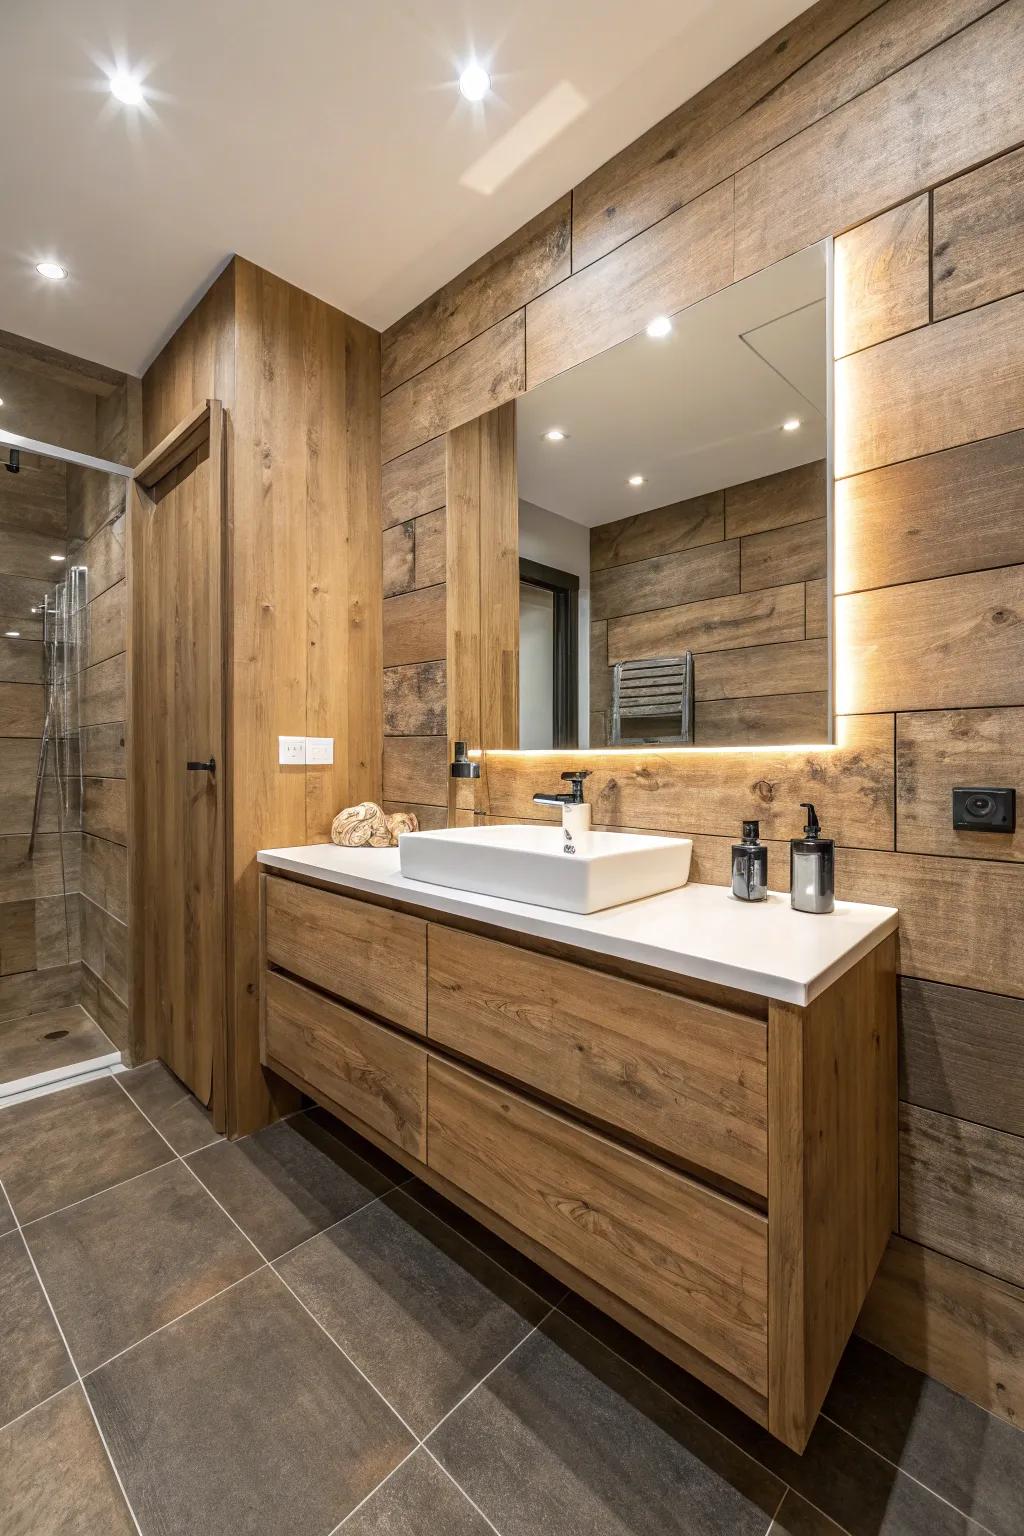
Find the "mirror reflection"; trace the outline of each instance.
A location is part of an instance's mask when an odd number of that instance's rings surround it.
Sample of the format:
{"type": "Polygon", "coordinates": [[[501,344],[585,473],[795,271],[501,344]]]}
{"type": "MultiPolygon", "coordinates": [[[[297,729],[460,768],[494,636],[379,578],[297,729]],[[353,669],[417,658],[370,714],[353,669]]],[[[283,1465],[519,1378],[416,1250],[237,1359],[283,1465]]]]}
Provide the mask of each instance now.
{"type": "Polygon", "coordinates": [[[828,460],[827,258],[823,244],[799,253],[672,317],[657,317],[646,331],[530,391],[517,405],[520,584],[520,747],[525,748],[626,746],[650,743],[705,746],[819,742],[830,740],[827,565],[828,460]]]}

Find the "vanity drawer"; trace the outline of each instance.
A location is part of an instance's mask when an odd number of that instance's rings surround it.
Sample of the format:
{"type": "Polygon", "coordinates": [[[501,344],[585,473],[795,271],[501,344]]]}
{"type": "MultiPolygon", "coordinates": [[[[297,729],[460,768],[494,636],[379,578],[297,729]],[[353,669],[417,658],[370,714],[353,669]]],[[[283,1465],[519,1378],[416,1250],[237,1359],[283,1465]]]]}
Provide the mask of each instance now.
{"type": "Polygon", "coordinates": [[[268,1065],[280,1064],[386,1138],[419,1159],[426,1161],[426,1123],[427,1054],[423,1047],[280,975],[265,971],[264,1052],[268,1065]]]}
{"type": "Polygon", "coordinates": [[[767,1389],[767,1221],[758,1213],[608,1139],[433,1056],[429,1061],[428,1166],[517,1228],[762,1394],[767,1389]]]}
{"type": "Polygon", "coordinates": [[[426,1030],[426,921],[282,878],[268,877],[266,881],[265,937],[267,961],[334,993],[362,1009],[421,1034],[426,1030]]]}
{"type": "Polygon", "coordinates": [[[430,1039],[606,1123],[759,1194],[767,1193],[767,1148],[766,1027],[764,1022],[476,935],[431,924],[429,941],[428,1030],[430,1039]]]}

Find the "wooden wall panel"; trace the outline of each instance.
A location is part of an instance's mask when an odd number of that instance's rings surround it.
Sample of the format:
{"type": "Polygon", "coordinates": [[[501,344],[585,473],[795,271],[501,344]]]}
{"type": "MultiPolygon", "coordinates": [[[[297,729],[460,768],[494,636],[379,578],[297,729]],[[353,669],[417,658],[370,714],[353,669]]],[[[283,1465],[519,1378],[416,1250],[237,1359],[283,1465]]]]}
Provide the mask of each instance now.
{"type": "Polygon", "coordinates": [[[701,546],[691,550],[595,571],[591,578],[591,614],[596,621],[697,600],[739,593],[740,586],[740,559],[739,540],[701,546]]]}
{"type": "Polygon", "coordinates": [[[699,652],[804,639],[805,595],[802,583],[742,595],[705,600],[608,621],[608,657],[611,664],[625,658],[666,656],[689,650],[699,652]]]}
{"type": "Polygon", "coordinates": [[[934,313],[936,320],[987,303],[1024,289],[1024,148],[993,161],[971,173],[936,189],[933,201],[933,259],[934,313]]]}
{"type": "Polygon", "coordinates": [[[1024,857],[1024,804],[1018,814],[1017,830],[1012,834],[954,831],[951,810],[953,786],[987,785],[1017,787],[1019,796],[1024,796],[1024,708],[992,709],[975,708],[898,715],[896,724],[897,846],[902,851],[990,859],[1022,861],[1024,857]]]}
{"type": "Polygon", "coordinates": [[[835,606],[837,661],[837,708],[842,713],[1024,704],[1024,566],[1020,565],[836,597],[835,606]]]}
{"type": "Polygon", "coordinates": [[[844,899],[873,902],[880,899],[900,909],[900,973],[1015,997],[1024,997],[1024,950],[1019,942],[1020,914],[1024,906],[1024,869],[1019,865],[974,859],[950,859],[899,853],[884,855],[846,847],[837,859],[836,893],[844,899]]]}
{"type": "Polygon", "coordinates": [[[1024,1137],[1024,1074],[1020,1069],[1024,1032],[1024,1000],[903,977],[900,988],[900,1096],[904,1101],[961,1120],[965,1120],[1024,1137]]]}
{"type": "Polygon", "coordinates": [[[446,807],[448,802],[448,743],[445,735],[404,736],[389,736],[384,737],[383,762],[383,796],[386,801],[413,802],[446,807]]]}
{"type": "MultiPolygon", "coordinates": [[[[681,749],[627,753],[593,754],[589,761],[594,776],[587,784],[595,822],[638,829],[712,833],[734,837],[743,818],[759,817],[764,838],[798,836],[801,822],[800,801],[815,797],[826,808],[833,835],[845,845],[891,850],[893,843],[893,718],[870,716],[839,721],[839,746],[801,754],[772,748],[757,752],[704,753],[681,749]]],[[[575,760],[573,753],[534,753],[524,756],[488,752],[486,780],[489,813],[515,819],[557,820],[557,809],[532,804],[533,792],[547,790],[575,760]]]]}
{"type": "Polygon", "coordinates": [[[1019,1195],[1024,1184],[1024,1138],[910,1105],[903,1105],[900,1118],[900,1233],[909,1239],[1016,1285],[1024,1281],[1024,1206],[1019,1195]]]}
{"type": "Polygon", "coordinates": [[[382,402],[382,456],[385,463],[521,394],[526,386],[524,314],[520,310],[384,396],[382,402]]]}
{"type": "MultiPolygon", "coordinates": [[[[1021,0],[1008,0],[993,11],[988,4],[956,6],[958,24],[988,9],[991,13],[736,173],[736,278],[748,275],[830,233],[838,233],[1024,140],[1024,99],[1018,85],[1024,68],[1024,30],[1021,0]]],[[[930,8],[917,4],[905,8],[921,20],[930,8]]]]}
{"type": "Polygon", "coordinates": [[[668,214],[710,186],[860,94],[989,8],[996,0],[922,5],[911,3],[880,5],[877,0],[839,0],[814,6],[589,177],[576,189],[574,207],[574,266],[581,267],[668,214]]]}
{"type": "Polygon", "coordinates": [[[526,309],[527,387],[531,387],[638,332],[655,313],[671,314],[727,286],[732,281],[733,193],[731,183],[722,184],[601,260],[530,303],[526,309]]]}
{"type": "Polygon", "coordinates": [[[897,338],[838,361],[835,373],[836,427],[835,464],[838,478],[1024,427],[1024,295],[1018,295],[897,338]]]}
{"type": "Polygon", "coordinates": [[[930,323],[930,211],[928,195],[922,195],[848,232],[835,242],[835,291],[841,296],[834,315],[834,352],[838,358],[930,323]]]}
{"type": "Polygon", "coordinates": [[[439,585],[388,598],[383,601],[383,666],[392,667],[425,661],[444,660],[446,653],[445,625],[446,621],[446,586],[439,585]]]}
{"type": "Polygon", "coordinates": [[[823,459],[727,488],[725,492],[725,535],[727,539],[757,534],[822,517],[827,502],[826,464],[823,459]]]}
{"type": "Polygon", "coordinates": [[[382,392],[387,392],[464,344],[570,274],[571,200],[567,194],[443,287],[383,334],[381,382],[382,392]]]}
{"type": "Polygon", "coordinates": [[[887,466],[838,482],[835,494],[836,592],[845,592],[917,581],[1024,562],[1024,432],[1012,432],[887,466]]]}
{"type": "Polygon", "coordinates": [[[741,591],[746,592],[792,583],[823,579],[826,573],[826,521],[824,516],[740,539],[741,591]]]}
{"type": "Polygon", "coordinates": [[[443,436],[430,440],[385,464],[382,471],[382,519],[385,528],[442,507],[445,500],[445,440],[443,436]]]}
{"type": "Polygon", "coordinates": [[[670,555],[735,536],[725,532],[723,493],[715,492],[591,528],[590,557],[592,572],[650,558],[670,555]]]}
{"type": "Polygon", "coordinates": [[[858,1323],[859,1333],[916,1368],[992,1409],[1011,1422],[1024,1428],[1024,1290],[900,1238],[893,1238],[858,1323]]]}
{"type": "Polygon", "coordinates": [[[384,732],[390,736],[415,735],[446,735],[446,664],[443,660],[384,669],[384,732]]]}

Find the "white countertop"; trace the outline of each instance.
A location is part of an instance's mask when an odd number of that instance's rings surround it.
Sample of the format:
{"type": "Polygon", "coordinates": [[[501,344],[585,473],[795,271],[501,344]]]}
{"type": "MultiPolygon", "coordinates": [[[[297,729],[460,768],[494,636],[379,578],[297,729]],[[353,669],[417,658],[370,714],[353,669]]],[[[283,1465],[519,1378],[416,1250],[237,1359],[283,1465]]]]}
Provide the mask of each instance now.
{"type": "Polygon", "coordinates": [[[726,887],[690,883],[679,889],[586,915],[480,895],[402,877],[398,849],[347,849],[328,844],[259,851],[262,866],[315,878],[343,890],[383,896],[433,912],[449,914],[803,1006],[810,1002],[898,926],[898,912],[892,907],[836,901],[834,913],[822,916],[793,912],[787,895],[771,892],[764,903],[748,903],[735,899],[726,887]]]}

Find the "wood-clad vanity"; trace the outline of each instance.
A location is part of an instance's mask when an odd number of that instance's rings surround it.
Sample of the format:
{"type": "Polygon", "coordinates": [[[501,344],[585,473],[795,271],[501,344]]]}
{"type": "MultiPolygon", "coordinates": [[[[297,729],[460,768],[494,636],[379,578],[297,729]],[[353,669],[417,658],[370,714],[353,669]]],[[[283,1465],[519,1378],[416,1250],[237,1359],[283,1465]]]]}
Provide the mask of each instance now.
{"type": "MultiPolygon", "coordinates": [[[[764,980],[760,991],[737,986],[746,965],[741,951],[722,982],[683,951],[659,967],[626,958],[616,938],[590,942],[584,920],[543,912],[531,932],[478,899],[401,879],[395,853],[309,848],[261,856],[261,1044],[264,1063],[734,1403],[793,1448],[802,1451],[892,1229],[896,1212],[896,1102],[895,915],[887,908],[852,908],[857,940],[839,938],[842,923],[774,910],[768,921],[793,925],[794,943],[819,944],[823,931],[835,949],[827,973],[799,988],[764,980]]],[[[724,932],[735,915],[724,890],[693,886],[636,904],[653,917],[719,900],[724,932]]]]}

